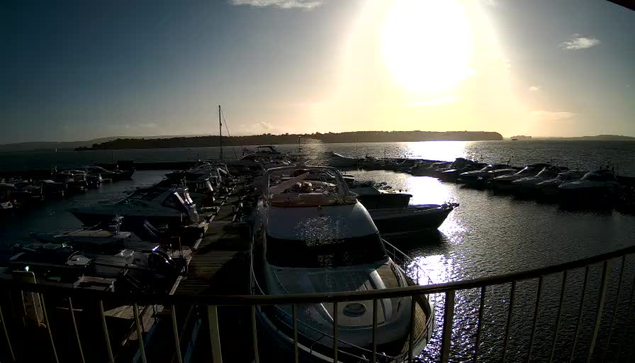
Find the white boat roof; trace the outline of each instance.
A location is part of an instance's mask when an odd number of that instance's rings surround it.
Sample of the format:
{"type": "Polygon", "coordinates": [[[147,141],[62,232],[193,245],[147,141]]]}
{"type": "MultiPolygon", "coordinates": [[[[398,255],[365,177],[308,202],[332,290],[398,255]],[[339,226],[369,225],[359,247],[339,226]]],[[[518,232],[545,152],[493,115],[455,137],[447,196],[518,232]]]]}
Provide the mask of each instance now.
{"type": "Polygon", "coordinates": [[[327,240],[366,236],[372,234],[379,233],[366,209],[358,202],[353,204],[336,205],[324,207],[299,207],[291,208],[271,206],[268,210],[267,217],[267,233],[272,237],[281,239],[302,240],[327,240]]]}

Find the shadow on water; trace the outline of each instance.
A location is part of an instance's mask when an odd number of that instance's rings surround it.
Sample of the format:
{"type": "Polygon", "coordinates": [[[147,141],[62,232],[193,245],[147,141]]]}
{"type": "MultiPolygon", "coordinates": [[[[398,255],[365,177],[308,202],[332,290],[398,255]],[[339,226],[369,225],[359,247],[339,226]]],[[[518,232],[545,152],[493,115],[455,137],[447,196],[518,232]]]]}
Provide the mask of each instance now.
{"type": "Polygon", "coordinates": [[[411,256],[418,255],[436,255],[448,252],[448,248],[449,238],[444,234],[438,230],[431,230],[422,232],[410,233],[402,235],[390,237],[385,237],[385,239],[406,254],[411,256]]]}

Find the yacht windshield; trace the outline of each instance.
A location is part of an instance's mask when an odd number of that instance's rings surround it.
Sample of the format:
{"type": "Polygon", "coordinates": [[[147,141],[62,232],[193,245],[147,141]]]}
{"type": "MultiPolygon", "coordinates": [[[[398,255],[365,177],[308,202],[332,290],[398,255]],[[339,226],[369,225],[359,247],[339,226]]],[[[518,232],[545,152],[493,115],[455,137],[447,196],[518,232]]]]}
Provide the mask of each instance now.
{"type": "Polygon", "coordinates": [[[383,260],[387,257],[382,241],[377,233],[365,236],[348,238],[344,239],[311,241],[280,239],[267,236],[267,261],[271,264],[280,267],[319,268],[352,266],[366,264],[383,260]]]}

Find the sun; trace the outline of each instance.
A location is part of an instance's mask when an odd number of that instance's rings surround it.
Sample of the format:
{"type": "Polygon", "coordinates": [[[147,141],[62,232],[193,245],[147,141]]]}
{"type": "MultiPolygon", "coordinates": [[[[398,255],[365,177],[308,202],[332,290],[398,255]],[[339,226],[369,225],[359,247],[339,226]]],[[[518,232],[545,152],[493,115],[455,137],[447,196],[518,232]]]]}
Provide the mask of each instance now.
{"type": "Polygon", "coordinates": [[[475,72],[470,69],[472,54],[472,33],[465,6],[453,0],[397,0],[386,15],[381,34],[381,48],[384,61],[394,80],[408,91],[431,96],[450,91],[475,72]]]}

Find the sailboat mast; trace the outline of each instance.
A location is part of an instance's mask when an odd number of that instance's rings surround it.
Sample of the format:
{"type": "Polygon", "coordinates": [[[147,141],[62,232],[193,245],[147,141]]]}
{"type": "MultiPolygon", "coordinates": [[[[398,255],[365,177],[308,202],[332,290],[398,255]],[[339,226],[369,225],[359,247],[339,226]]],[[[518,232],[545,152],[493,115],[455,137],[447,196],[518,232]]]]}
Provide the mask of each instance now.
{"type": "Polygon", "coordinates": [[[224,159],[223,158],[223,154],[222,135],[222,122],[221,109],[221,105],[218,106],[219,124],[219,136],[220,156],[220,160],[224,159]]]}

